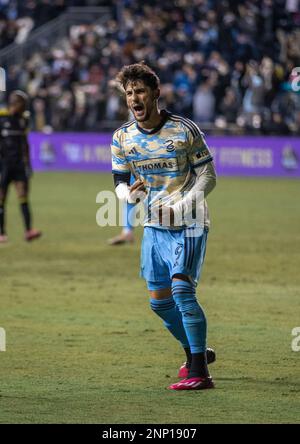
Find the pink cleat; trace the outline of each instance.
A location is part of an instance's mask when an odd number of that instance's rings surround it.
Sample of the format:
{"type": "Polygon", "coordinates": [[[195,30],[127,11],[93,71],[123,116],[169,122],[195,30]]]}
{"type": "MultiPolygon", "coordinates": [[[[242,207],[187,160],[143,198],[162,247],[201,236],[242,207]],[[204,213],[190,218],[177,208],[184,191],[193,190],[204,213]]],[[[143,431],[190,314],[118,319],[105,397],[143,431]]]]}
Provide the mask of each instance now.
{"type": "Polygon", "coordinates": [[[209,376],[204,378],[202,377],[192,377],[194,378],[185,379],[177,383],[173,384],[168,387],[170,390],[174,390],[178,391],[183,390],[199,390],[210,389],[214,388],[214,384],[212,379],[213,378],[209,376]]]}
{"type": "Polygon", "coordinates": [[[25,233],[25,240],[29,242],[40,237],[41,237],[42,233],[43,232],[33,229],[29,230],[25,233]]]}
{"type": "Polygon", "coordinates": [[[3,244],[8,242],[8,238],[7,235],[0,235],[0,244],[3,244]]]}

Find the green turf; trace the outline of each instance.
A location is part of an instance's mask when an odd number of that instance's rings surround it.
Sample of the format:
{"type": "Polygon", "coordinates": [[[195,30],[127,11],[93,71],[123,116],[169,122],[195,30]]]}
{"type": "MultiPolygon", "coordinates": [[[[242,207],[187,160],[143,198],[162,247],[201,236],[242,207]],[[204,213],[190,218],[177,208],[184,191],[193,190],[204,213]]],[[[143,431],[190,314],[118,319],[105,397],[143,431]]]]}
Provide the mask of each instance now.
{"type": "MultiPolygon", "coordinates": [[[[300,226],[299,181],[287,180],[219,179],[218,186],[209,199],[212,222],[205,267],[198,294],[209,320],[209,344],[217,349],[217,361],[211,368],[217,389],[203,392],[170,392],[165,388],[176,379],[177,370],[183,359],[180,348],[149,309],[145,284],[139,277],[139,240],[134,246],[108,247],[105,239],[118,232],[118,228],[99,228],[95,222],[97,191],[111,187],[111,175],[59,174],[35,174],[32,197],[36,225],[46,233],[41,240],[29,245],[22,241],[22,227],[13,189],[9,199],[8,218],[10,244],[0,247],[0,326],[7,330],[7,352],[0,352],[0,423],[221,423],[253,423],[300,422],[300,354],[291,350],[291,330],[300,324],[299,296],[300,280],[300,226]]],[[[141,237],[142,231],[138,229],[137,238],[141,237]]]]}

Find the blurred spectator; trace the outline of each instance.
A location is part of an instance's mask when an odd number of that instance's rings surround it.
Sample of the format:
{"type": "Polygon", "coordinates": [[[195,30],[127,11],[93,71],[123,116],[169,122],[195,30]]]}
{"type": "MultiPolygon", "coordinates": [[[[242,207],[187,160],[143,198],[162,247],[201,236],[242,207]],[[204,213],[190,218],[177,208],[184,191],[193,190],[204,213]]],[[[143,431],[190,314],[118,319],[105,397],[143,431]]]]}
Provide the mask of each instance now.
{"type": "Polygon", "coordinates": [[[248,0],[244,1],[190,0],[145,0],[141,2],[137,0],[110,1],[98,0],[16,0],[11,1],[0,1],[0,47],[11,43],[24,41],[32,30],[61,13],[69,6],[98,5],[111,5],[113,18],[104,23],[71,26],[68,35],[51,48],[46,47],[43,53],[33,54],[20,66],[11,66],[8,75],[8,90],[19,88],[26,90],[32,99],[33,126],[38,130],[49,127],[57,131],[73,130],[84,131],[96,131],[115,126],[127,116],[122,97],[111,82],[122,65],[146,60],[158,73],[161,80],[161,105],[178,114],[183,114],[199,122],[209,131],[218,128],[258,133],[299,134],[300,92],[293,90],[293,67],[300,66],[300,0],[248,0]]]}
{"type": "Polygon", "coordinates": [[[230,87],[228,87],[225,92],[225,96],[222,100],[220,107],[220,112],[221,114],[224,118],[226,123],[234,124],[236,121],[238,114],[238,113],[240,106],[238,98],[234,89],[230,87]]]}
{"type": "Polygon", "coordinates": [[[194,96],[194,105],[193,109],[194,113],[194,118],[198,123],[207,122],[213,122],[215,115],[215,97],[213,93],[213,88],[215,85],[216,77],[211,74],[200,84],[194,96]]]}
{"type": "Polygon", "coordinates": [[[288,126],[285,122],[282,116],[279,112],[276,112],[272,113],[270,121],[267,121],[263,124],[262,128],[262,132],[266,134],[273,135],[286,135],[290,133],[290,130],[288,126]]]}
{"type": "Polygon", "coordinates": [[[244,77],[244,84],[246,88],[245,94],[243,100],[243,111],[247,114],[260,113],[263,111],[265,95],[265,85],[263,80],[258,71],[258,67],[256,63],[249,63],[244,77]]]}

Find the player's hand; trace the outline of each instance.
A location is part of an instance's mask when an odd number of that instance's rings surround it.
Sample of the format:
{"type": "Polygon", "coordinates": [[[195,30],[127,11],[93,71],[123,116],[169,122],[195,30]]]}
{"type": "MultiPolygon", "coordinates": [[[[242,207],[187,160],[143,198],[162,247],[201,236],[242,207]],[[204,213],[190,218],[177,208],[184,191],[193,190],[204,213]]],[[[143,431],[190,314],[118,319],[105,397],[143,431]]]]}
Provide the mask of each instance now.
{"type": "Polygon", "coordinates": [[[128,202],[131,203],[138,203],[146,198],[146,194],[147,192],[144,184],[142,180],[138,179],[130,186],[129,191],[129,195],[128,202]]]}

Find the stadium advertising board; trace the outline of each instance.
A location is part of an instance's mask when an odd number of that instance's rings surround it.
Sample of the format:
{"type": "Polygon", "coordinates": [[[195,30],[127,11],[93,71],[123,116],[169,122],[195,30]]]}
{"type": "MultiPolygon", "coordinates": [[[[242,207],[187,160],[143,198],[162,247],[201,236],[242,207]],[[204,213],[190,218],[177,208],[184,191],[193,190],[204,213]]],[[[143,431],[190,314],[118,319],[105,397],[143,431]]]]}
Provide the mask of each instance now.
{"type": "MultiPolygon", "coordinates": [[[[207,137],[207,141],[214,158],[218,174],[228,176],[265,176],[300,177],[300,138],[276,137],[207,137]]],[[[66,170],[111,172],[111,157],[110,150],[111,134],[64,133],[47,135],[39,133],[31,133],[30,138],[33,168],[37,171],[53,171],[66,170]]]]}

